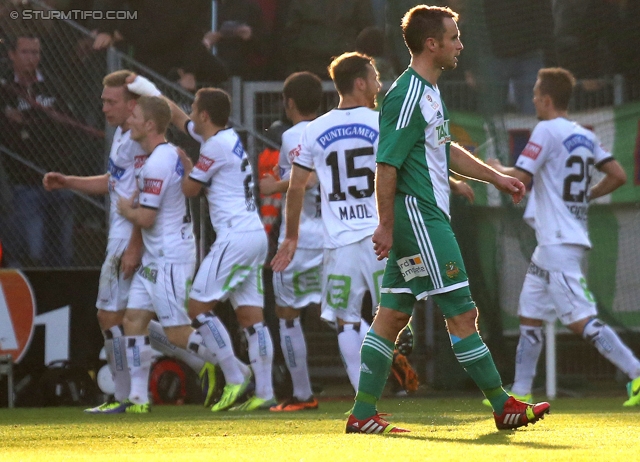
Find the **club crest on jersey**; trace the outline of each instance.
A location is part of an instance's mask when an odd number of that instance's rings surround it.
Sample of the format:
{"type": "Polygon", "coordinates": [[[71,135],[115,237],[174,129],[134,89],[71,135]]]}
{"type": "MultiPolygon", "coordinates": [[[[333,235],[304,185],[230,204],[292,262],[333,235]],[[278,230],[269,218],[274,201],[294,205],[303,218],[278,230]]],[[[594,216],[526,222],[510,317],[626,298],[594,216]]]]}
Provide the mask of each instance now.
{"type": "Polygon", "coordinates": [[[536,160],[540,153],[542,149],[542,147],[533,142],[529,141],[522,152],[522,155],[529,158],[533,160],[536,160]]]}
{"type": "Polygon", "coordinates": [[[160,195],[161,190],[162,188],[163,180],[159,179],[145,178],[144,181],[143,192],[156,195],[160,195]]]}
{"type": "Polygon", "coordinates": [[[451,279],[453,279],[458,276],[460,270],[458,267],[455,262],[452,261],[445,264],[445,272],[447,276],[451,279]]]}
{"type": "Polygon", "coordinates": [[[439,104],[435,101],[433,99],[431,96],[432,95],[427,94],[426,97],[427,100],[430,104],[433,109],[436,110],[439,108],[439,104]]]}
{"type": "Polygon", "coordinates": [[[407,281],[417,277],[427,277],[428,273],[422,257],[420,254],[418,254],[411,256],[407,257],[397,260],[397,263],[400,269],[403,279],[407,281]]]}
{"type": "Polygon", "coordinates": [[[348,124],[346,125],[336,126],[331,128],[320,135],[316,140],[321,145],[323,149],[327,147],[334,142],[344,139],[353,138],[362,139],[368,141],[372,144],[374,144],[378,136],[378,131],[369,126],[361,124],[348,124]]]}
{"type": "Polygon", "coordinates": [[[204,172],[207,172],[214,163],[215,161],[201,154],[200,155],[195,167],[204,172]]]}
{"type": "Polygon", "coordinates": [[[438,145],[446,144],[451,142],[451,136],[449,130],[449,120],[444,120],[443,124],[435,127],[437,136],[437,141],[438,145]]]}
{"type": "Polygon", "coordinates": [[[584,147],[591,152],[595,151],[594,150],[594,143],[590,139],[583,135],[579,134],[574,134],[569,137],[563,141],[563,144],[569,153],[579,147],[584,147]]]}

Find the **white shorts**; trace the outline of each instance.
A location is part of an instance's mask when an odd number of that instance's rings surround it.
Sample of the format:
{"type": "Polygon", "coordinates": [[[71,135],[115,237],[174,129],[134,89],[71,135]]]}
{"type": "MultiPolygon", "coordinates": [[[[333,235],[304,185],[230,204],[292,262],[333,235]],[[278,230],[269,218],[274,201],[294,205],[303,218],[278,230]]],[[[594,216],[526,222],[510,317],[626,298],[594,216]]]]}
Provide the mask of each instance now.
{"type": "Polygon", "coordinates": [[[263,229],[240,233],[230,233],[226,235],[218,236],[209,253],[202,262],[194,280],[190,293],[190,298],[201,302],[222,301],[229,299],[234,309],[240,306],[264,307],[264,295],[262,273],[268,247],[267,237],[263,229]]]}
{"type": "Polygon", "coordinates": [[[322,318],[333,323],[337,317],[346,322],[360,322],[363,297],[368,290],[371,294],[373,309],[376,310],[379,302],[380,289],[386,261],[378,261],[373,248],[370,235],[358,242],[334,249],[324,249],[323,274],[322,318]]]}
{"type": "Polygon", "coordinates": [[[112,312],[123,310],[127,307],[127,302],[132,279],[124,279],[120,271],[121,258],[128,244],[128,239],[113,238],[108,240],[106,252],[106,257],[101,269],[96,307],[99,309],[112,312]]]}
{"type": "Polygon", "coordinates": [[[322,288],[321,284],[322,274],[323,249],[297,249],[291,262],[283,272],[273,272],[273,283],[276,305],[283,307],[291,307],[297,309],[301,309],[311,304],[319,304],[322,296],[322,288]]]}
{"type": "Polygon", "coordinates": [[[565,326],[589,317],[598,315],[594,295],[589,291],[580,265],[586,250],[583,246],[571,245],[554,245],[550,246],[536,247],[524,282],[519,301],[518,316],[551,322],[558,318],[565,326]]]}
{"type": "Polygon", "coordinates": [[[196,263],[166,263],[162,261],[147,259],[143,256],[142,265],[133,278],[129,294],[128,309],[135,309],[146,310],[155,312],[161,325],[167,327],[190,325],[191,321],[187,313],[187,295],[196,263]]]}

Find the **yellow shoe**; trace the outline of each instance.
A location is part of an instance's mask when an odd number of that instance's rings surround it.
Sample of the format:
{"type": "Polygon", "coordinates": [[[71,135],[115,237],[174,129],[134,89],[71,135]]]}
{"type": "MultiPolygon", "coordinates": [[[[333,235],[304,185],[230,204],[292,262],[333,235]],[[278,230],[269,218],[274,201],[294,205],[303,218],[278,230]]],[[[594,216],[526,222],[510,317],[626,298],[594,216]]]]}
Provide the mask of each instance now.
{"type": "Polygon", "coordinates": [[[624,402],[622,406],[629,407],[640,405],[640,377],[638,377],[626,384],[629,399],[624,402]]]}
{"type": "Polygon", "coordinates": [[[237,400],[246,390],[251,380],[251,375],[249,375],[242,384],[229,384],[225,385],[222,395],[219,401],[211,407],[211,412],[218,412],[222,411],[227,410],[233,406],[237,400]]]}

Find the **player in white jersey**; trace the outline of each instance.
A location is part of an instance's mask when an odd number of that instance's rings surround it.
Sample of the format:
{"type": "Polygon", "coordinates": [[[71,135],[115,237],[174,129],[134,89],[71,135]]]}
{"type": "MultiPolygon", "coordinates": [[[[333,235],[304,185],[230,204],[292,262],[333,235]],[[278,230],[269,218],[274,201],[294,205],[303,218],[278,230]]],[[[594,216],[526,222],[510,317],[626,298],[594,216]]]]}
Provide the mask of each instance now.
{"type": "Polygon", "coordinates": [[[141,96],[128,121],[131,131],[131,138],[139,143],[149,156],[138,177],[138,193],[128,198],[120,198],[117,205],[119,214],[141,229],[144,248],[141,266],[134,276],[131,286],[123,325],[127,344],[126,354],[129,367],[131,383],[128,399],[109,412],[149,413],[148,391],[149,371],[151,363],[151,348],[147,330],[150,321],[157,316],[169,341],[174,345],[190,351],[211,363],[215,362],[215,355],[205,347],[201,334],[192,328],[186,309],[187,293],[195,265],[195,245],[189,208],[181,187],[184,170],[177,147],[166,142],[164,135],[171,118],[171,111],[166,101],[159,97],[141,96]]]}
{"type": "MultiPolygon", "coordinates": [[[[285,361],[291,376],[293,388],[291,397],[271,408],[272,411],[294,411],[318,408],[318,401],[313,397],[307,362],[307,347],[300,319],[300,310],[312,304],[321,304],[321,283],[324,234],[320,206],[320,190],[313,172],[304,193],[300,222],[300,240],[292,262],[283,272],[273,273],[273,284],[276,304],[275,312],[279,320],[280,342],[285,361]]],[[[269,174],[260,180],[260,193],[267,195],[287,192],[292,163],[299,149],[300,136],[310,121],[316,118],[322,99],[323,93],[321,80],[315,75],[307,71],[292,74],[285,80],[283,88],[283,100],[286,116],[294,125],[282,134],[282,142],[279,155],[279,180],[269,174]]],[[[282,220],[279,237],[279,244],[285,239],[285,220],[282,220]]]]}
{"type": "Polygon", "coordinates": [[[320,183],[322,219],[324,224],[324,252],[322,288],[323,296],[323,318],[337,322],[339,347],[352,386],[357,389],[360,362],[359,351],[366,328],[361,318],[362,299],[368,290],[372,295],[373,307],[377,305],[381,278],[384,270],[384,262],[377,260],[371,248],[371,237],[377,225],[377,216],[374,192],[375,153],[378,141],[378,113],[372,110],[375,105],[375,98],[381,87],[376,70],[369,57],[356,53],[346,53],[333,60],[328,68],[340,97],[339,107],[309,123],[302,134],[299,151],[294,157],[286,206],[286,234],[272,263],[274,271],[284,271],[290,263],[303,236],[299,236],[299,224],[305,188],[312,171],[316,172],[320,183]]]}
{"type": "Polygon", "coordinates": [[[139,265],[142,251],[142,240],[139,230],[117,213],[117,202],[120,197],[130,197],[136,189],[136,177],[147,156],[138,143],[131,139],[127,120],[136,104],[137,96],[126,89],[126,78],[133,73],[122,69],[104,77],[102,94],[103,110],[107,123],[116,127],[109,156],[108,172],[102,175],[86,177],[70,176],[55,172],[46,173],[42,182],[47,190],[70,189],[88,194],[110,194],[109,230],[105,262],[102,267],[99,281],[98,298],[96,304],[98,321],[104,337],[107,360],[115,382],[114,403],[107,403],[85,411],[95,413],[116,407],[128,397],[129,389],[128,369],[126,360],[122,326],[131,280],[135,268],[139,265]]]}
{"type": "Polygon", "coordinates": [[[517,349],[515,379],[511,393],[530,399],[537,363],[543,346],[542,321],[555,321],[557,317],[569,329],[594,345],[601,354],[626,374],[631,380],[627,386],[629,397],[624,406],[640,405],[640,362],[612,329],[597,317],[596,305],[581,269],[581,263],[591,246],[587,228],[587,212],[590,201],[612,192],[626,182],[626,174],[620,165],[601,145],[595,134],[567,118],[567,110],[575,80],[570,72],[561,68],[548,68],[539,70],[533,100],[539,121],[514,167],[504,167],[494,160],[493,165],[503,172],[517,177],[526,184],[532,184],[535,195],[533,220],[538,244],[532,256],[519,300],[520,336],[517,349]],[[594,167],[606,174],[598,183],[591,185],[592,171],[594,167]]]}

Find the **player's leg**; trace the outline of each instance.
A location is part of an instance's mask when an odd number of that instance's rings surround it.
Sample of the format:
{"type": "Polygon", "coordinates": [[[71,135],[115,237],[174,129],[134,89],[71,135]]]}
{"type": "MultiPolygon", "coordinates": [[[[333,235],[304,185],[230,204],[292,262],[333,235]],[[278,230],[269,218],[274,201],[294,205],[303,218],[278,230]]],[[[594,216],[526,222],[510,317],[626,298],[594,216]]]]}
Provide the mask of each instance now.
{"type": "Polygon", "coordinates": [[[318,405],[317,401],[313,396],[308,368],[307,355],[307,346],[300,319],[301,310],[311,304],[319,304],[321,300],[321,275],[323,254],[322,249],[298,249],[292,261],[285,271],[273,274],[273,282],[276,305],[275,312],[279,320],[280,343],[286,365],[290,373],[293,387],[292,397],[273,407],[271,411],[293,411],[307,409],[317,409],[318,405]]]}
{"type": "MultiPolygon", "coordinates": [[[[123,323],[127,347],[126,352],[130,378],[130,391],[128,399],[123,402],[119,412],[125,412],[144,413],[149,412],[149,374],[153,355],[147,332],[147,325],[154,316],[154,312],[146,308],[128,308],[125,313],[123,323]]],[[[139,305],[137,297],[131,302],[132,306],[139,305]]]]}

